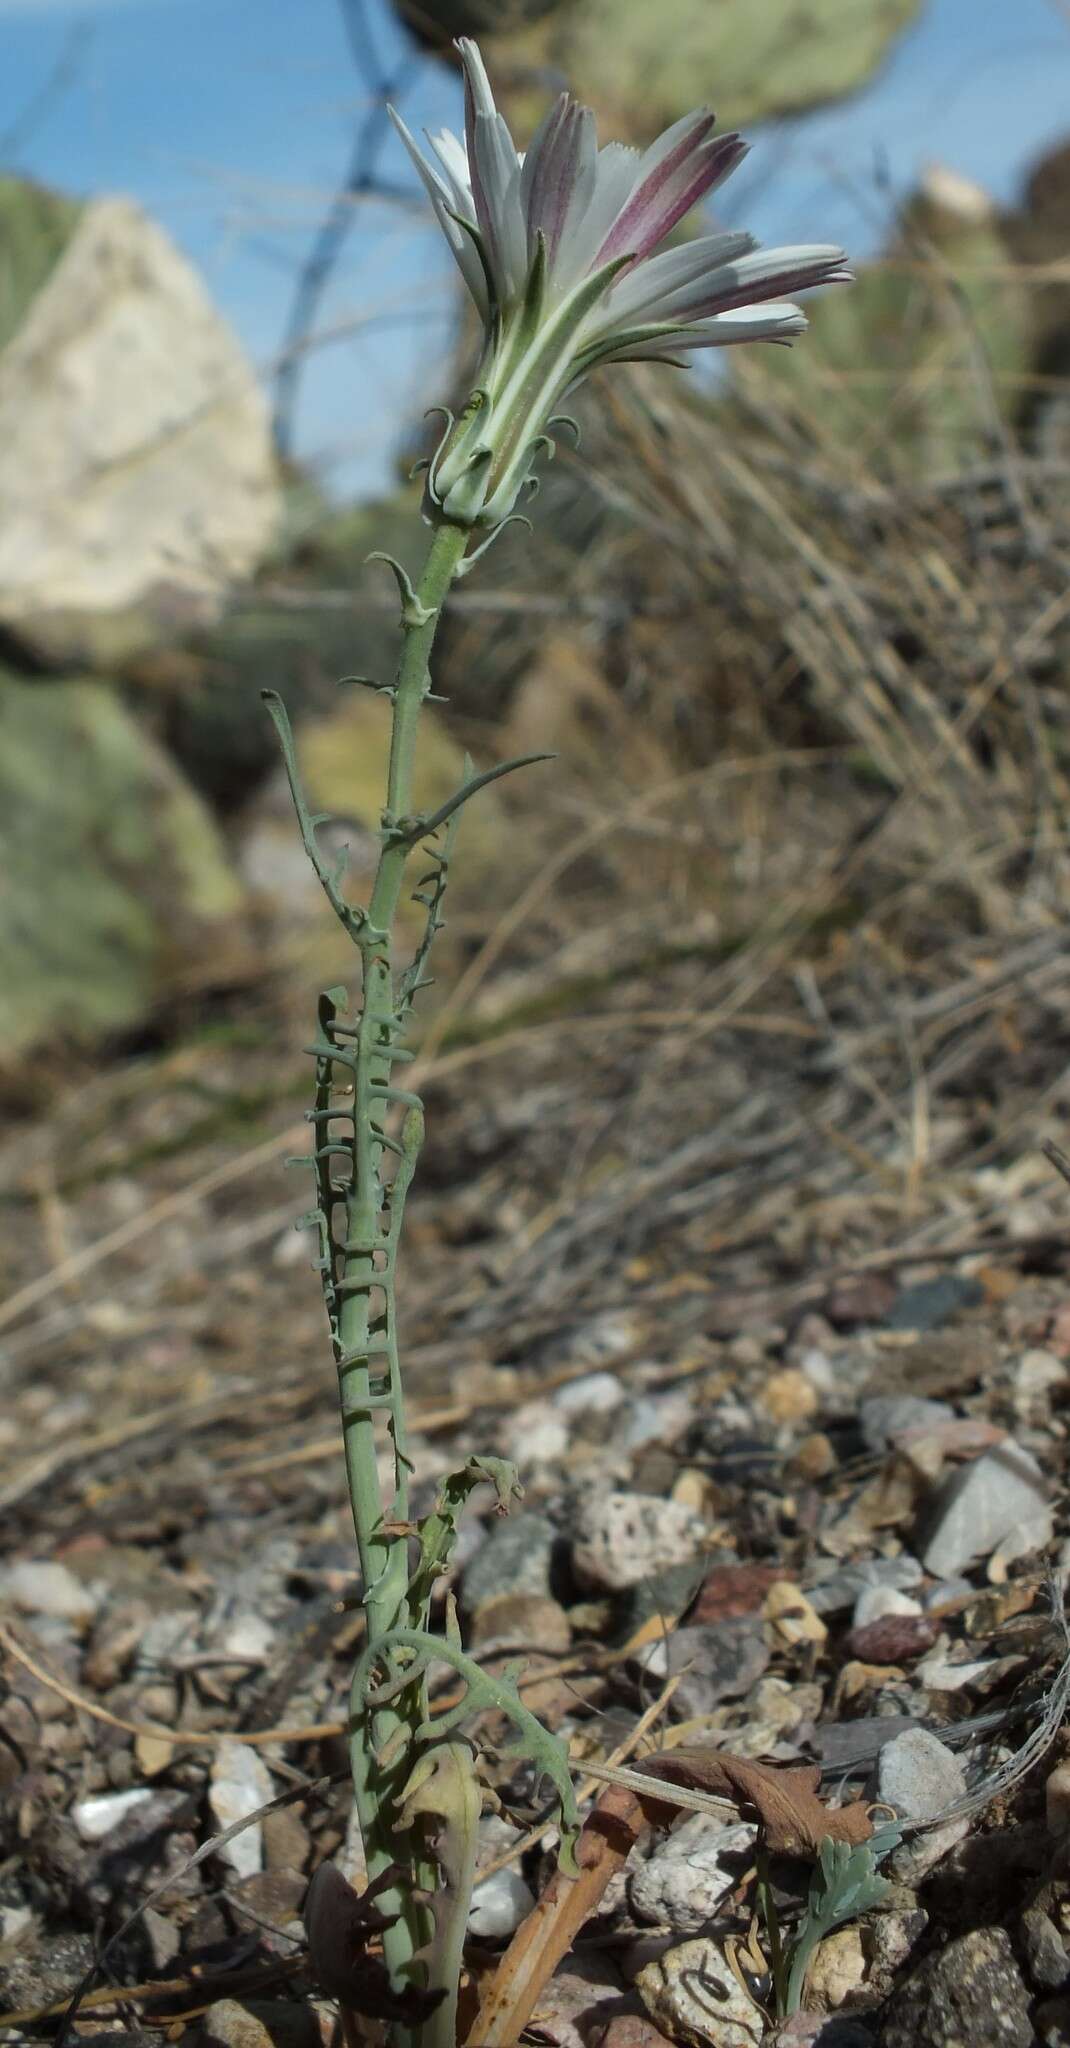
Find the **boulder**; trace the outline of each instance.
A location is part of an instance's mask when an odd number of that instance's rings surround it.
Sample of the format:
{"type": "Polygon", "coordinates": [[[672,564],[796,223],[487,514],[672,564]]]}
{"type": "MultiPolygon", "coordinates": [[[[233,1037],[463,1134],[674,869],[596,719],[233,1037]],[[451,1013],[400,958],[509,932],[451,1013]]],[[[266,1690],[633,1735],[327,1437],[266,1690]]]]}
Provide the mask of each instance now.
{"type": "Polygon", "coordinates": [[[219,834],[208,813],[155,744],[134,723],[113,691],[99,681],[24,682],[0,671],[0,816],[3,820],[4,887],[0,892],[0,954],[6,966],[0,989],[0,1061],[6,1063],[51,1036],[63,1050],[137,1027],[174,988],[203,982],[227,945],[242,898],[219,834]]]}
{"type": "Polygon", "coordinates": [[[250,365],[196,273],[163,231],[127,198],[99,198],[72,215],[67,202],[30,187],[17,207],[18,189],[8,180],[0,195],[0,224],[18,217],[23,255],[17,263],[8,251],[0,314],[0,486],[0,623],[39,663],[109,665],[187,624],[217,615],[228,583],[248,576],[267,550],[279,521],[280,499],[267,408],[250,365]]]}

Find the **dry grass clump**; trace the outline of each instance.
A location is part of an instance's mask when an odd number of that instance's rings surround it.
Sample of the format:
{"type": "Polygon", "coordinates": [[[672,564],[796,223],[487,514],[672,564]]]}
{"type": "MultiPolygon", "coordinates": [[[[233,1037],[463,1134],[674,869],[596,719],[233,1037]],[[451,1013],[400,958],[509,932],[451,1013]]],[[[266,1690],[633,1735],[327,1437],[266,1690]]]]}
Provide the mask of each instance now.
{"type": "MultiPolygon", "coordinates": [[[[590,1133],[587,1235],[613,1257],[701,1212],[705,1244],[782,1231],[791,1265],[816,1249],[801,1214],[816,1203],[822,1241],[857,1251],[892,1222],[920,1245],[962,1240],[964,1214],[1006,1205],[1048,1172],[1021,1162],[1070,1107],[1067,796],[1070,639],[1068,470],[1015,427],[1016,407],[1037,382],[1028,370],[994,379],[975,305],[937,248],[911,256],[899,357],[883,331],[881,404],[825,351],[802,380],[752,351],[718,402],[638,370],[589,406],[582,466],[601,504],[563,586],[560,569],[521,666],[513,637],[510,743],[558,745],[568,766],[559,796],[531,822],[552,835],[546,871],[479,949],[433,1037],[460,1018],[528,1032],[583,1051],[614,1132],[590,1133]],[[938,434],[921,445],[904,428],[921,329],[931,336],[926,388],[954,390],[954,467],[940,468],[938,434]],[[711,1134],[701,1161],[671,1163],[694,1135],[696,1112],[711,1134]],[[722,1186],[706,1152],[734,1159],[722,1186]]],[[[551,1228],[515,1276],[517,1301],[552,1272],[564,1239],[551,1228]]],[[[474,615],[459,627],[454,656],[489,662],[488,641],[474,615]]],[[[1021,294],[1047,275],[1000,260],[992,288],[1021,294]]],[[[585,1202],[575,1174],[552,1214],[576,1226],[585,1202]]]]}

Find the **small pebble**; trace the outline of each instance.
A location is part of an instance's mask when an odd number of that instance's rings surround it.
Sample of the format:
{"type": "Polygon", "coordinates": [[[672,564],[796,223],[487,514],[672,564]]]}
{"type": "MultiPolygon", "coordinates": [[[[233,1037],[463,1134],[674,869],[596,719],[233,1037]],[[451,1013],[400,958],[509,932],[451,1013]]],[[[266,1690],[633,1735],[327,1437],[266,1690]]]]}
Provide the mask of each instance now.
{"type": "Polygon", "coordinates": [[[918,1584],[923,1576],[922,1566],[914,1557],[904,1554],[894,1558],[877,1558],[835,1568],[813,1585],[806,1588],[811,1605],[822,1615],[840,1613],[853,1608],[860,1594],[865,1588],[878,1585],[905,1588],[918,1584]]]}
{"type": "Polygon", "coordinates": [[[1029,1998],[1005,1930],[995,1927],[974,1931],[954,1939],[926,1960],[898,1991],[885,2011],[883,2027],[878,2037],[880,2048],[963,2048],[963,2044],[984,2044],[984,2048],[1032,2048],[1036,2038],[1029,2015],[1029,1998]]]}
{"type": "Polygon", "coordinates": [[[540,1514],[525,1512],[493,1521],[489,1534],[465,1570],[462,1583],[465,1607],[471,1612],[493,1597],[514,1593],[549,1595],[552,1557],[557,1536],[554,1524],[540,1514]]]}
{"type": "Polygon", "coordinates": [[[573,1954],[552,1976],[538,1995],[538,2038],[552,2048],[586,2048],[605,2017],[611,2016],[621,2001],[621,1983],[614,1973],[612,1962],[605,1954],[592,1956],[573,1954]]]}
{"type": "Polygon", "coordinates": [[[645,2015],[636,2013],[619,2013],[608,2021],[605,2030],[589,2036],[590,2048],[667,2048],[666,2037],[645,2015]]]}
{"type": "Polygon", "coordinates": [[[1049,1397],[1055,1388],[1066,1384],[1068,1369],[1066,1361],[1043,1349],[1029,1349],[1022,1354],[1015,1371],[1014,1390],[1016,1402],[1025,1407],[1049,1397]]]}
{"type": "Polygon", "coordinates": [[[794,1647],[803,1644],[824,1645],[828,1632],[826,1625],[804,1593],[790,1581],[778,1580],[769,1589],[762,1607],[763,1618],[771,1625],[778,1644],[794,1647]]]}
{"type": "Polygon", "coordinates": [[[762,1622],[756,1617],[739,1617],[708,1626],[682,1628],[642,1649],[637,1658],[644,1670],[658,1679],[679,1671],[683,1674],[674,1696],[676,1711],[685,1718],[706,1715],[726,1699],[742,1697],[767,1669],[771,1658],[762,1622]]]}
{"type": "Polygon", "coordinates": [[[943,1647],[937,1646],[916,1668],[916,1675],[929,1692],[955,1692],[972,1685],[990,1673],[992,1659],[968,1659],[957,1662],[948,1652],[945,1638],[943,1647]]]}
{"type": "Polygon", "coordinates": [[[632,1398],[619,1413],[613,1433],[614,1449],[635,1452],[649,1445],[672,1444],[679,1438],[692,1419],[693,1403],[690,1395],[684,1390],[674,1390],[660,1394],[640,1395],[632,1398]]]}
{"type": "Polygon", "coordinates": [[[960,1575],[950,1578],[940,1579],[920,1593],[923,1610],[930,1613],[945,1607],[950,1612],[954,1604],[976,1596],[976,1588],[968,1578],[960,1575]]]}
{"type": "Polygon", "coordinates": [[[732,1563],[711,1566],[703,1578],[690,1618],[692,1624],[710,1623],[733,1616],[758,1613],[766,1596],[773,1585],[783,1580],[784,1572],[775,1565],[732,1563]]]}
{"type": "Polygon", "coordinates": [[[877,1767],[877,1798],[892,1807],[903,1818],[913,1820],[932,1820],[964,1796],[967,1787],[962,1762],[926,1729],[919,1727],[900,1734],[882,1748],[877,1767]]]}
{"type": "Polygon", "coordinates": [[[710,1531],[703,1520],[675,1502],[642,1494],[618,1492],[589,1494],[580,1502],[575,1521],[572,1558],[577,1579],[589,1589],[614,1591],[629,1587],[668,1566],[691,1561],[709,1544],[710,1531]]]}
{"type": "Polygon", "coordinates": [[[269,2001],[225,1999],[216,2001],[207,2008],[202,2022],[204,2038],[211,2048],[321,2048],[322,2038],[316,2014],[312,2007],[299,2001],[269,2001]]]}
{"type": "Polygon", "coordinates": [[[758,1832],[750,1822],[721,1826],[707,1815],[695,1815],[676,1828],[645,1863],[640,1863],[629,1877],[628,1895],[634,1914],[642,1921],[668,1925],[677,1934],[695,1934],[715,1913],[743,1876],[758,1832]]]}
{"type": "Polygon", "coordinates": [[[565,1415],[555,1411],[541,1398],[522,1405],[511,1414],[504,1432],[506,1454],[519,1467],[529,1471],[533,1466],[553,1464],[560,1460],[568,1448],[569,1428],[565,1415]]]}
{"type": "Polygon", "coordinates": [[[99,1598],[61,1562],[22,1559],[7,1567],[0,1575],[0,1598],[4,1597],[23,1612],[84,1625],[97,1613],[99,1598]]]}
{"type": "Polygon", "coordinates": [[[262,1614],[246,1612],[232,1617],[218,1639],[218,1654],[234,1657],[238,1661],[252,1667],[264,1663],[275,1639],[276,1629],[262,1614]]]}
{"type": "Polygon", "coordinates": [[[875,1271],[845,1276],[834,1284],[823,1304],[824,1314],[836,1329],[846,1329],[882,1322],[896,1300],[895,1282],[888,1276],[875,1271]]]}
{"type": "Polygon", "coordinates": [[[952,1576],[977,1557],[988,1557],[1000,1546],[1004,1556],[1020,1556],[1044,1546],[1051,1538],[1052,1516],[1043,1475],[1035,1460],[1024,1449],[1008,1441],[953,1474],[942,1486],[931,1509],[923,1559],[927,1571],[941,1577],[952,1576]]]}
{"type": "Polygon", "coordinates": [[[866,1966],[860,1929],[856,1924],[838,1929],[821,1941],[809,1965],[806,1983],[807,2000],[814,2006],[827,2012],[835,2011],[860,1988],[865,1976],[866,1966]]]}
{"type": "Polygon", "coordinates": [[[881,1454],[894,1445],[897,1438],[907,1432],[924,1431],[955,1420],[955,1411],[947,1403],[912,1395],[870,1397],[862,1401],[859,1412],[859,1423],[866,1448],[874,1454],[881,1454]]]}
{"type": "Polygon", "coordinates": [[[635,1985],[651,2017],[671,2039],[693,2048],[758,2048],[765,2031],[764,2016],[742,1988],[715,1940],[698,1938],[674,1947],[640,1971],[635,1985]]]}
{"type": "Polygon", "coordinates": [[[882,1911],[871,1916],[863,1927],[863,1945],[868,1965],[867,1983],[870,1990],[881,1996],[887,1995],[928,1925],[928,1913],[917,1907],[911,1909],[882,1911]]]}
{"type": "Polygon", "coordinates": [[[895,1587],[878,1585],[863,1588],[859,1593],[855,1603],[852,1619],[852,1627],[856,1629],[891,1615],[906,1616],[918,1616],[923,1610],[917,1599],[895,1587]]]}
{"type": "Polygon", "coordinates": [[[1020,1924],[1021,1942],[1031,1979],[1038,1990],[1056,1991],[1064,1987],[1070,1972],[1070,1956],[1056,1927],[1048,1914],[1039,1907],[1032,1907],[1023,1912],[1020,1924]]]}
{"type": "Polygon", "coordinates": [[[30,1907],[9,1904],[0,1906],[0,1945],[14,1947],[22,1940],[28,1939],[36,1925],[34,1913],[30,1907]]]}
{"type": "Polygon", "coordinates": [[[76,1803],[71,1807],[71,1816],[82,1840],[86,1842],[101,1842],[136,1809],[152,1799],[154,1794],[147,1787],[91,1797],[76,1803]]]}
{"type": "Polygon", "coordinates": [[[885,1327],[894,1330],[925,1332],[935,1330],[949,1321],[965,1307],[980,1305],[984,1299],[984,1290],[980,1282],[971,1276],[949,1273],[902,1288],[883,1318],[885,1327]]]}
{"type": "MultiPolygon", "coordinates": [[[[611,1605],[610,1614],[615,1610],[622,1639],[627,1641],[651,1618],[670,1625],[690,1610],[703,1582],[704,1565],[701,1558],[685,1564],[667,1567],[626,1589],[611,1605]]],[[[582,1630],[573,1609],[571,1617],[575,1633],[591,1632],[582,1630]]],[[[689,1621],[694,1625],[702,1618],[697,1611],[689,1613],[689,1621]]],[[[613,1623],[607,1622],[602,1632],[613,1623]]]]}
{"type": "Polygon", "coordinates": [[[835,1470],[837,1462],[836,1453],[831,1441],[823,1432],[816,1432],[806,1436],[798,1445],[787,1466],[787,1474],[789,1478],[805,1483],[812,1484],[828,1476],[835,1470]]]}
{"type": "Polygon", "coordinates": [[[154,1969],[164,1972],[180,1953],[182,1945],[182,1933],[179,1925],[147,1905],[141,1910],[140,1923],[147,1939],[154,1969]]]}
{"type": "Polygon", "coordinates": [[[826,1351],[819,1346],[810,1346],[802,1350],[798,1358],[799,1368],[805,1375],[820,1396],[825,1397],[831,1396],[836,1391],[836,1375],[835,1368],[826,1351]]]}
{"type": "Polygon", "coordinates": [[[471,1629],[471,1646],[483,1656],[505,1647],[558,1655],[568,1650],[571,1642],[571,1625],[567,1614],[556,1601],[537,1594],[507,1593],[483,1602],[473,1613],[471,1629]]]}
{"type": "Polygon", "coordinates": [[[894,1852],[885,1866],[885,1873],[897,1882],[916,1890],[970,1832],[970,1818],[965,1816],[956,1820],[950,1820],[907,1838],[894,1852]]]}
{"type": "Polygon", "coordinates": [[[926,1653],[936,1641],[938,1632],[936,1623],[924,1615],[887,1615],[850,1631],[843,1644],[845,1655],[866,1665],[897,1665],[913,1661],[926,1653]]]}
{"type": "Polygon", "coordinates": [[[518,1871],[511,1867],[504,1867],[477,1884],[473,1892],[468,1921],[468,1933],[473,1937],[488,1940],[504,1939],[510,1937],[535,1906],[534,1895],[518,1871]]]}
{"type": "Polygon", "coordinates": [[[551,1405],[561,1413],[570,1417],[593,1414],[605,1415],[611,1413],[620,1406],[625,1397],[625,1389],[616,1375],[610,1372],[598,1372],[589,1374],[558,1387],[551,1396],[551,1405]]]}
{"type": "Polygon", "coordinates": [[[773,1374],[766,1382],[759,1395],[760,1406],[775,1424],[799,1423],[812,1419],[820,1406],[820,1397],[812,1379],[803,1368],[788,1366],[773,1374]]]}
{"type": "MultiPolygon", "coordinates": [[[[208,1802],[220,1832],[246,1818],[274,1797],[274,1786],[266,1764],[255,1749],[232,1738],[225,1738],[219,1745],[214,1758],[208,1802]]],[[[253,1822],[216,1852],[238,1877],[248,1877],[260,1871],[263,1861],[263,1840],[260,1822],[253,1822]]]]}

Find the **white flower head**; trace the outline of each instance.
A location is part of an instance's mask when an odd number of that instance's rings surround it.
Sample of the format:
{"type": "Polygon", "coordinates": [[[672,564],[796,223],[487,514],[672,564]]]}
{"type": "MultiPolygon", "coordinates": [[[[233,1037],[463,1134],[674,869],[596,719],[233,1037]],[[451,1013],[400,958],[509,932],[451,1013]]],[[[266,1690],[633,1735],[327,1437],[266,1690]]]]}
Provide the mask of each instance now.
{"type": "Polygon", "coordinates": [[[424,155],[396,113],[393,119],[425,185],[440,225],[485,326],[485,345],[477,386],[462,418],[447,433],[428,471],[428,509],[465,523],[496,525],[510,514],[559,403],[593,367],[608,361],[652,359],[678,364],[681,352],[754,340],[789,342],[805,329],[805,315],[781,295],[850,279],[843,250],[826,244],[761,250],[748,233],[711,234],[670,249],[660,248],[676,224],[736,168],[748,147],[737,134],[714,135],[714,115],[703,108],[674,123],[645,153],[614,142],[598,149],[593,113],[564,92],[546,114],[525,156],[518,153],[494,99],[476,43],[459,40],[465,83],[465,138],[428,136],[431,154],[424,155]]]}

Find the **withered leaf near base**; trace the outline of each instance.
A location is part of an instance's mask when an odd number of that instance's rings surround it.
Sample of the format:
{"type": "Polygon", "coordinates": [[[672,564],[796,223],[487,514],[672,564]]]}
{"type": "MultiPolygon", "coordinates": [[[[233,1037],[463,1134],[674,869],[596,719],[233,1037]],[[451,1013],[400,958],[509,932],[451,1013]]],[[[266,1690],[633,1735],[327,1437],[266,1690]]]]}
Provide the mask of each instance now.
{"type": "Polygon", "coordinates": [[[839,1808],[827,1806],[819,1795],[820,1767],[811,1765],[778,1768],[710,1749],[683,1746],[636,1761],[634,1769],[671,1783],[731,1799],[754,1810],[763,1829],[767,1847],[775,1853],[812,1857],[817,1855],[822,1841],[829,1838],[856,1846],[874,1834],[866,1804],[859,1800],[839,1808]]]}

